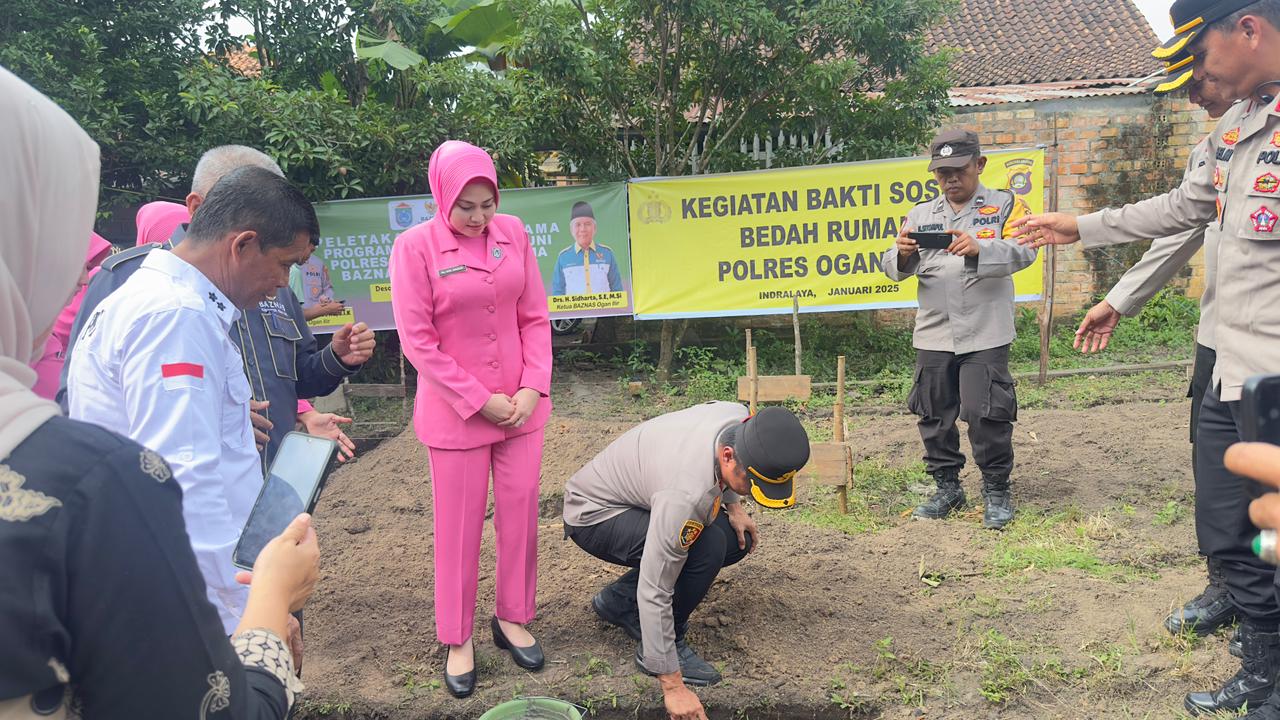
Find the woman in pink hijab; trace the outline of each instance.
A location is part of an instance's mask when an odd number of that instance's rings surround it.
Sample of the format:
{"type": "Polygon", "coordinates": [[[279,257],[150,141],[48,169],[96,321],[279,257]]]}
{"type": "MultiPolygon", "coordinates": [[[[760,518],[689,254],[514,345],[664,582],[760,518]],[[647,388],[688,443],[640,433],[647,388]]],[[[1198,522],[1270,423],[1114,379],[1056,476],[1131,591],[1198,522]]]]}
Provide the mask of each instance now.
{"type": "Polygon", "coordinates": [[[141,206],[136,215],[137,240],[135,245],[140,246],[150,243],[165,243],[169,241],[173,233],[179,226],[189,223],[191,218],[186,205],[163,201],[154,201],[141,206]]]}
{"type": "Polygon", "coordinates": [[[100,264],[110,255],[111,244],[96,233],[91,233],[87,255],[76,293],[58,316],[40,358],[30,366],[37,372],[37,380],[31,391],[43,399],[53,400],[58,389],[71,327],[80,306],[88,280],[96,273],[100,264]]]}
{"type": "Polygon", "coordinates": [[[472,694],[476,679],[472,637],[481,539],[488,499],[488,480],[492,469],[496,544],[496,608],[490,623],[495,645],[510,652],[518,666],[539,670],[545,661],[541,647],[524,626],[535,617],[537,522],[543,430],[550,413],[551,339],[545,288],[521,219],[496,213],[499,197],[494,161],[482,149],[464,142],[446,141],[431,155],[428,173],[430,188],[440,210],[434,218],[399,235],[389,261],[394,316],[404,352],[419,373],[413,423],[419,439],[428,447],[433,500],[436,631],[440,641],[448,646],[444,684],[456,698],[472,694]]]}

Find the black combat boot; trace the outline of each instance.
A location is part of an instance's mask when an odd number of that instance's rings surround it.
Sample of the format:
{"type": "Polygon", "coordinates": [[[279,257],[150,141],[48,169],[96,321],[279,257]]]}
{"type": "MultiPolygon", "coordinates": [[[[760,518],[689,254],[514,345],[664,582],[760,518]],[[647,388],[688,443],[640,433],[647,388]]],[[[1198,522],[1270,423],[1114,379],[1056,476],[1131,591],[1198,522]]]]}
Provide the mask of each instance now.
{"type": "Polygon", "coordinates": [[[1221,561],[1214,558],[1207,558],[1209,584],[1202,593],[1171,613],[1166,619],[1164,625],[1171,634],[1178,634],[1184,630],[1202,635],[1207,635],[1235,621],[1236,617],[1236,610],[1230,602],[1225,584],[1225,575],[1221,561]]]}
{"type": "Polygon", "coordinates": [[[633,569],[600,591],[592,599],[592,608],[602,620],[618,627],[634,640],[640,641],[642,636],[636,596],[639,574],[638,569],[633,569]]]}
{"type": "Polygon", "coordinates": [[[1280,687],[1272,691],[1272,693],[1263,704],[1249,710],[1249,711],[1241,720],[1280,720],[1280,687]]]}
{"type": "MultiPolygon", "coordinates": [[[[685,684],[691,686],[707,686],[719,683],[722,677],[717,669],[698,655],[685,641],[685,632],[688,628],[686,623],[684,626],[677,626],[675,644],[680,665],[682,679],[685,684]]],[[[647,674],[654,675],[642,664],[643,647],[637,649],[636,660],[636,665],[647,674]]]]}
{"type": "Polygon", "coordinates": [[[916,507],[913,513],[913,518],[928,519],[943,519],[953,511],[964,506],[966,498],[960,483],[958,469],[951,468],[936,471],[932,473],[938,489],[928,500],[916,507]]]}
{"type": "Polygon", "coordinates": [[[1013,519],[1014,511],[1010,495],[1010,485],[1008,475],[996,475],[983,473],[983,495],[985,504],[983,522],[984,527],[988,529],[1001,529],[1013,519]]]}
{"type": "Polygon", "coordinates": [[[1280,638],[1274,626],[1265,631],[1246,620],[1239,625],[1244,656],[1241,669],[1219,689],[1214,691],[1189,693],[1184,700],[1184,707],[1192,715],[1203,715],[1221,712],[1233,712],[1248,704],[1251,708],[1260,705],[1273,693],[1277,672],[1280,668],[1280,638]]]}

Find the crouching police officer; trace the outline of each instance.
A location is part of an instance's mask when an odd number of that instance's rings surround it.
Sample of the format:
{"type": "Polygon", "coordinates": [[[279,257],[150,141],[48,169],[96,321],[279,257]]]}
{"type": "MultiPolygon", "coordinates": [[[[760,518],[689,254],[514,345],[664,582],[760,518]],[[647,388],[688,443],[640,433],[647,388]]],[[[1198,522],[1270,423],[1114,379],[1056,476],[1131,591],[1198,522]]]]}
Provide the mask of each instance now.
{"type": "Polygon", "coordinates": [[[897,282],[915,274],[919,281],[919,306],[912,340],[918,356],[908,405],[919,418],[918,425],[925,449],[926,468],[936,481],[937,492],[913,512],[916,518],[940,519],[967,502],[958,476],[966,461],[960,447],[956,419],[965,419],[975,460],[983,474],[984,527],[1000,529],[1014,517],[1009,487],[1013,464],[1012,425],[1017,413],[1013,379],[1008,369],[1008,350],[1014,338],[1014,287],[1011,275],[1034,262],[1035,252],[1006,239],[1005,225],[1015,211],[1012,192],[987,190],[979,180],[986,164],[976,133],[951,129],[938,134],[932,143],[930,168],[942,194],[911,209],[894,246],[883,254],[884,273],[897,282]],[[922,249],[906,234],[910,231],[944,233],[954,237],[946,249],[922,249]]]}
{"type": "Polygon", "coordinates": [[[674,718],[706,718],[702,705],[686,685],[711,685],[722,679],[715,669],[685,643],[689,617],[705,596],[721,568],[734,564],[751,552],[758,536],[755,522],[742,508],[739,496],[749,494],[757,503],[772,509],[795,505],[793,478],[809,459],[809,438],[797,418],[785,408],[768,407],[751,417],[740,403],[710,402],[651,419],[623,434],[568,480],[565,490],[564,519],[566,536],[594,557],[632,569],[597,594],[591,602],[597,614],[641,643],[636,660],[641,669],[660,678],[667,712],[674,718]]]}

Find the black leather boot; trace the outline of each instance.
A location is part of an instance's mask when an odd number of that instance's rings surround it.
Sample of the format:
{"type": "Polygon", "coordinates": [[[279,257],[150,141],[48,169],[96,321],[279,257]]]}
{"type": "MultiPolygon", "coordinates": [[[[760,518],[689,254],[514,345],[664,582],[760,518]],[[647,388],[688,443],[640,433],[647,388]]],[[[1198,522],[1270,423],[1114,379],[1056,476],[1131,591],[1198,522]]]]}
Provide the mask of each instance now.
{"type": "Polygon", "coordinates": [[[641,640],[641,630],[636,596],[639,574],[638,569],[633,569],[617,580],[604,588],[592,598],[592,606],[597,615],[604,621],[620,628],[630,637],[637,642],[641,640]]]}
{"type": "Polygon", "coordinates": [[[1263,630],[1246,620],[1239,625],[1244,656],[1241,669],[1219,689],[1214,691],[1189,693],[1184,700],[1184,707],[1192,715],[1202,715],[1220,712],[1233,712],[1248,704],[1251,708],[1262,704],[1273,693],[1277,671],[1280,670],[1280,637],[1274,627],[1263,630]]]}
{"type": "Polygon", "coordinates": [[[1241,720],[1280,720],[1280,687],[1272,691],[1272,693],[1263,704],[1251,709],[1241,720]]]}
{"type": "Polygon", "coordinates": [[[1180,634],[1183,630],[1203,635],[1209,634],[1237,620],[1235,608],[1230,602],[1225,585],[1225,574],[1220,561],[1209,557],[1207,561],[1209,582],[1204,591],[1181,607],[1173,611],[1166,619],[1164,625],[1171,634],[1180,634]]]}
{"type": "Polygon", "coordinates": [[[936,492],[925,502],[916,507],[913,513],[913,517],[923,519],[943,519],[953,511],[964,506],[966,498],[959,482],[959,470],[953,468],[935,471],[933,475],[937,488],[936,492]]]}
{"type": "Polygon", "coordinates": [[[983,488],[984,506],[983,524],[986,529],[1001,529],[1013,519],[1014,511],[1010,495],[1010,485],[1008,475],[995,475],[983,473],[983,488]]]}

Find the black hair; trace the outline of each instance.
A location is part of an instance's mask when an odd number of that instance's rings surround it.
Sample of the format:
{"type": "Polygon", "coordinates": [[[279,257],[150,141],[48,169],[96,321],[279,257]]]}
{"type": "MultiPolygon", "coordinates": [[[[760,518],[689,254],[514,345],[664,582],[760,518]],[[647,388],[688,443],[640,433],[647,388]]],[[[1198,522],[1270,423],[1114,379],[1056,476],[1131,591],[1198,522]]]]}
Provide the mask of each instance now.
{"type": "Polygon", "coordinates": [[[1243,17],[1250,15],[1260,17],[1265,20],[1275,28],[1280,29],[1280,0],[1257,0],[1257,1],[1211,24],[1208,29],[1223,32],[1228,32],[1234,28],[1243,17]]]}
{"type": "Polygon", "coordinates": [[[312,244],[318,244],[319,224],[314,209],[301,192],[284,179],[267,169],[255,166],[243,166],[228,172],[214,185],[196,211],[188,228],[187,241],[212,242],[234,232],[253,231],[257,233],[260,247],[265,251],[273,247],[287,247],[294,243],[298,233],[307,233],[312,244]]]}

